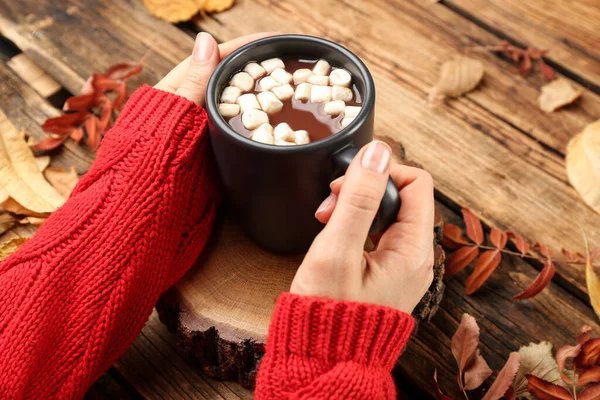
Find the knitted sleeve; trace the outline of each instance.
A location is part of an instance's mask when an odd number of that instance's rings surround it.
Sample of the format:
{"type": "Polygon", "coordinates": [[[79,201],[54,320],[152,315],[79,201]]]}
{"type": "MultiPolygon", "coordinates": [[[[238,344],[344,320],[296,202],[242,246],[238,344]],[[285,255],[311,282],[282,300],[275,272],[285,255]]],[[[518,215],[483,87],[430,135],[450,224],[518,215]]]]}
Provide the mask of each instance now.
{"type": "Polygon", "coordinates": [[[125,351],[142,329],[160,294],[184,274],[202,250],[212,227],[219,199],[207,133],[207,117],[203,109],[180,97],[145,86],[134,92],[113,129],[106,134],[96,161],[77,186],[67,202],[48,219],[32,239],[0,265],[0,398],[64,399],[81,398],[92,383],[125,351]]]}
{"type": "Polygon", "coordinates": [[[277,301],[267,338],[266,353],[259,368],[255,400],[291,399],[332,400],[373,399],[396,399],[396,393],[391,371],[410,336],[414,327],[414,320],[410,315],[387,307],[345,301],[299,296],[284,292],[277,301]]]}

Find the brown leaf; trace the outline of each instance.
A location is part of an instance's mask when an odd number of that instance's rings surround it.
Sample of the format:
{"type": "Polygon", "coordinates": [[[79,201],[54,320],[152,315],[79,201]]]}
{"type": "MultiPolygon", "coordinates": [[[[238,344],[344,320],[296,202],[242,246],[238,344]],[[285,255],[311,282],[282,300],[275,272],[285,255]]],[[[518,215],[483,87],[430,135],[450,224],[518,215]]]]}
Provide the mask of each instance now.
{"type": "Polygon", "coordinates": [[[479,350],[477,349],[475,354],[472,358],[471,362],[467,366],[464,372],[464,390],[473,390],[477,388],[491,375],[493,371],[489,367],[485,360],[481,355],[479,350]]]}
{"type": "Polygon", "coordinates": [[[446,223],[445,225],[444,223],[442,244],[446,247],[452,249],[457,249],[467,244],[467,240],[463,237],[462,230],[457,225],[446,223]]]}
{"type": "Polygon", "coordinates": [[[511,385],[519,368],[521,355],[516,352],[511,352],[505,365],[498,375],[494,382],[481,400],[497,400],[502,398],[511,385]]]}
{"type": "Polygon", "coordinates": [[[82,139],[83,139],[84,133],[83,127],[79,127],[75,129],[74,129],[69,136],[75,143],[79,144],[82,139]]]}
{"type": "Polygon", "coordinates": [[[104,94],[94,92],[92,93],[76,96],[72,96],[67,99],[63,107],[63,111],[70,111],[75,110],[77,111],[88,110],[98,106],[103,102],[104,94]]]}
{"type": "Polygon", "coordinates": [[[204,4],[203,9],[205,12],[212,13],[221,12],[226,10],[232,7],[234,3],[234,0],[206,0],[204,4]]]}
{"type": "Polygon", "coordinates": [[[506,233],[492,226],[490,236],[490,240],[494,246],[495,246],[500,249],[504,249],[506,246],[508,238],[506,233]]]}
{"type": "Polygon", "coordinates": [[[467,280],[465,293],[469,295],[478,290],[494,271],[500,263],[501,259],[501,255],[499,250],[488,250],[481,254],[477,262],[474,270],[467,280]]]}
{"type": "Polygon", "coordinates": [[[563,248],[562,247],[561,251],[564,256],[570,261],[574,261],[577,260],[577,256],[570,251],[563,248]]]}
{"type": "Polygon", "coordinates": [[[524,240],[522,236],[511,231],[506,231],[507,236],[508,236],[515,245],[517,249],[521,252],[522,255],[526,255],[529,251],[529,244],[524,240]]]}
{"type": "Polygon", "coordinates": [[[430,102],[446,96],[453,97],[457,97],[472,91],[480,82],[484,75],[484,68],[482,63],[478,60],[463,56],[459,56],[452,60],[445,62],[442,66],[439,80],[435,86],[431,89],[429,98],[430,102]]]}
{"type": "Polygon", "coordinates": [[[27,241],[27,238],[17,237],[10,240],[0,245],[0,262],[4,261],[7,257],[16,251],[23,243],[27,241]]]}
{"type": "Polygon", "coordinates": [[[583,390],[577,395],[577,399],[580,400],[600,400],[600,384],[596,384],[596,385],[589,386],[583,390]]]}
{"type": "Polygon", "coordinates": [[[112,113],[112,103],[108,97],[104,103],[103,103],[101,116],[98,125],[97,129],[102,136],[110,127],[110,120],[112,113]]]}
{"type": "Polygon", "coordinates": [[[459,272],[472,262],[476,258],[479,253],[479,248],[472,246],[465,246],[453,252],[446,260],[445,276],[450,276],[454,275],[459,272]]]}
{"type": "Polygon", "coordinates": [[[46,178],[58,192],[63,198],[67,199],[79,181],[78,175],[74,167],[71,167],[69,171],[61,168],[47,168],[44,174],[46,178]]]}
{"type": "Polygon", "coordinates": [[[130,62],[126,63],[122,63],[116,64],[111,67],[103,74],[110,79],[118,80],[122,80],[130,78],[139,74],[143,70],[143,65],[139,62],[130,62]]]}
{"type": "Polygon", "coordinates": [[[47,137],[38,143],[31,147],[37,151],[49,151],[57,148],[61,146],[68,137],[67,135],[66,136],[56,138],[52,137],[47,137]]]}
{"type": "Polygon", "coordinates": [[[68,113],[57,117],[51,118],[46,120],[42,126],[42,128],[45,132],[54,134],[59,135],[66,135],[70,134],[72,130],[84,123],[90,113],[86,110],[73,113],[68,113]]]}
{"type": "Polygon", "coordinates": [[[579,345],[573,346],[565,345],[557,350],[555,357],[557,362],[560,375],[564,382],[570,385],[574,383],[563,371],[565,367],[566,361],[570,358],[575,358],[581,351],[583,345],[579,345]]]}
{"type": "Polygon", "coordinates": [[[524,75],[529,71],[531,70],[532,66],[531,59],[528,53],[524,53],[522,56],[522,60],[519,66],[519,73],[520,75],[524,75]]]}
{"type": "Polygon", "coordinates": [[[548,382],[561,386],[565,385],[561,378],[558,369],[558,365],[552,353],[552,344],[548,342],[543,342],[539,343],[531,343],[527,346],[522,346],[519,350],[521,357],[520,367],[513,383],[514,388],[517,396],[522,397],[526,396],[528,383],[526,375],[533,375],[548,382]]]}
{"type": "Polygon", "coordinates": [[[477,244],[482,244],[484,240],[484,236],[481,222],[468,208],[464,208],[460,211],[462,211],[463,218],[466,224],[467,236],[477,244]]]}
{"type": "Polygon", "coordinates": [[[144,0],[145,7],[155,16],[169,22],[176,23],[190,20],[193,16],[199,12],[202,8],[204,1],[194,0],[144,0]]]}
{"type": "Polygon", "coordinates": [[[98,118],[94,115],[93,115],[85,121],[85,130],[88,136],[87,141],[88,144],[92,150],[97,150],[100,144],[101,138],[100,133],[97,128],[99,122],[98,118]]]}
{"type": "Polygon", "coordinates": [[[127,86],[125,81],[124,81],[116,88],[117,96],[113,104],[113,108],[118,111],[120,111],[127,100],[128,94],[127,86]]]}
{"type": "Polygon", "coordinates": [[[437,396],[438,400],[453,400],[453,399],[447,396],[442,393],[438,383],[437,376],[437,369],[434,369],[434,374],[433,376],[436,389],[437,393],[437,396]]]}
{"type": "Polygon", "coordinates": [[[532,375],[527,375],[528,385],[527,389],[536,399],[541,400],[572,400],[572,395],[568,390],[561,386],[556,385],[545,381],[532,375]]]}
{"type": "Polygon", "coordinates": [[[572,186],[577,190],[579,194],[588,205],[597,212],[600,213],[600,120],[587,125],[582,132],[572,138],[567,146],[566,157],[566,167],[569,180],[572,186]]]}
{"type": "Polygon", "coordinates": [[[29,217],[23,218],[23,219],[19,221],[19,223],[24,224],[28,224],[36,226],[40,226],[48,219],[46,218],[34,217],[30,216],[29,217]]]}
{"type": "Polygon", "coordinates": [[[569,81],[563,78],[559,78],[541,87],[541,94],[538,100],[540,108],[547,113],[551,113],[574,102],[582,95],[582,91],[573,87],[569,81]]]}
{"type": "MultiPolygon", "coordinates": [[[[600,318],[600,279],[593,268],[591,260],[594,259],[590,253],[588,245],[587,237],[586,235],[585,240],[587,256],[586,265],[586,283],[591,304],[598,318],[600,318]]],[[[600,160],[600,153],[599,158],[600,160]]]]}
{"type": "Polygon", "coordinates": [[[582,346],[582,350],[577,360],[578,367],[588,367],[593,366],[597,364],[600,357],[600,338],[594,338],[589,340],[584,344],[582,346]]]}
{"type": "Polygon", "coordinates": [[[474,318],[470,315],[466,313],[462,315],[461,323],[453,336],[451,342],[451,350],[459,368],[459,373],[461,376],[466,366],[475,352],[479,343],[479,328],[474,318]]]}
{"type": "Polygon", "coordinates": [[[521,293],[513,297],[514,300],[521,300],[530,298],[536,295],[540,292],[549,284],[553,277],[555,273],[555,268],[554,264],[550,259],[545,261],[543,269],[530,286],[521,293]]]}
{"type": "Polygon", "coordinates": [[[533,249],[540,252],[542,255],[548,258],[552,258],[553,254],[552,251],[547,248],[547,246],[536,242],[533,246],[533,249]]]}
{"type": "Polygon", "coordinates": [[[547,80],[551,81],[556,79],[556,75],[555,72],[552,67],[545,63],[543,59],[539,59],[538,61],[538,65],[543,75],[547,80]]]}
{"type": "Polygon", "coordinates": [[[600,366],[593,366],[583,371],[579,376],[577,382],[577,386],[584,386],[590,383],[595,383],[600,382],[600,366]]]}
{"type": "Polygon", "coordinates": [[[3,234],[9,230],[16,224],[17,220],[11,214],[7,213],[4,213],[0,214],[0,235],[2,235],[3,234]]]}
{"type": "Polygon", "coordinates": [[[512,386],[510,386],[504,396],[504,399],[507,400],[516,400],[516,394],[512,386]]]}
{"type": "Polygon", "coordinates": [[[92,85],[95,91],[110,91],[114,90],[122,83],[121,80],[112,79],[102,74],[94,74],[92,77],[92,85]]]}

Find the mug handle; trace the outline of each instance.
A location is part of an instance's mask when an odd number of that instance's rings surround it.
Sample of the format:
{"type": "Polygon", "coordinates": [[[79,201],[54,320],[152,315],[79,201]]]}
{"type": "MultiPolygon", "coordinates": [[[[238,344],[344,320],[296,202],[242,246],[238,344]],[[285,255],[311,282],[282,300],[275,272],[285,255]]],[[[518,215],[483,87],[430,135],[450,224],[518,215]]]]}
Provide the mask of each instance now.
{"type": "MultiPolygon", "coordinates": [[[[384,194],[375,218],[370,229],[369,234],[375,234],[383,232],[391,225],[396,222],[401,203],[398,189],[391,177],[388,180],[384,194]]],[[[334,178],[337,178],[343,175],[356,155],[359,151],[357,148],[349,146],[344,148],[333,154],[334,178]]]]}

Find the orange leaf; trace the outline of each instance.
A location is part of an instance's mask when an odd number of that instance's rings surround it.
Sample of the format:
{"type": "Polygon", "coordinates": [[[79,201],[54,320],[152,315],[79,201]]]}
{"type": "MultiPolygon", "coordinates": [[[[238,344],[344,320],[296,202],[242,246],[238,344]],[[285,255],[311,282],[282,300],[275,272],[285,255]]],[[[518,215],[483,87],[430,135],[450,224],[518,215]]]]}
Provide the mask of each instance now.
{"type": "Polygon", "coordinates": [[[75,141],[78,145],[83,138],[84,134],[84,132],[82,126],[77,128],[75,128],[70,134],[71,139],[74,141],[75,141]]]}
{"type": "Polygon", "coordinates": [[[498,266],[501,260],[501,255],[499,250],[489,250],[483,253],[482,253],[478,260],[474,270],[470,277],[467,279],[465,292],[468,296],[480,288],[498,266]]]}
{"type": "Polygon", "coordinates": [[[57,117],[47,119],[42,126],[42,129],[46,132],[55,134],[60,135],[66,135],[70,134],[73,129],[79,126],[84,123],[90,112],[86,111],[80,111],[73,113],[67,113],[57,117]]]}
{"type": "Polygon", "coordinates": [[[98,129],[97,129],[99,121],[95,115],[93,115],[87,119],[84,126],[88,137],[87,142],[91,149],[95,150],[99,147],[101,138],[98,129]]]}
{"type": "Polygon", "coordinates": [[[572,396],[570,392],[565,388],[555,384],[548,382],[533,375],[527,374],[526,377],[528,381],[527,389],[536,399],[541,400],[572,400],[572,396]]]}
{"type": "Polygon", "coordinates": [[[110,128],[110,120],[112,113],[112,102],[107,97],[102,107],[102,111],[100,119],[99,118],[98,129],[101,136],[106,132],[106,130],[110,128]]]}
{"type": "Polygon", "coordinates": [[[513,297],[514,300],[521,300],[530,298],[536,295],[540,292],[549,284],[553,277],[555,273],[555,266],[551,260],[546,260],[543,269],[530,286],[521,293],[513,297]]]}
{"type": "Polygon", "coordinates": [[[122,83],[118,80],[112,79],[101,74],[94,74],[92,77],[92,84],[93,88],[97,91],[110,91],[115,89],[122,83]]]}
{"type": "Polygon", "coordinates": [[[570,251],[563,248],[562,247],[561,251],[564,256],[570,261],[575,261],[577,258],[575,254],[574,254],[570,251]]]}
{"type": "Polygon", "coordinates": [[[88,110],[92,108],[96,107],[101,104],[104,97],[103,93],[96,93],[95,92],[91,93],[77,96],[72,96],[67,99],[63,107],[63,111],[76,110],[88,110]]]}
{"type": "Polygon", "coordinates": [[[499,372],[497,377],[486,393],[481,400],[497,400],[504,396],[511,385],[518,371],[520,366],[521,354],[517,352],[511,352],[503,369],[499,372]]]}
{"type": "Polygon", "coordinates": [[[67,135],[60,137],[56,138],[52,137],[47,137],[38,143],[31,147],[38,151],[49,151],[57,148],[61,146],[68,137],[67,135]]]}
{"type": "Polygon", "coordinates": [[[580,332],[577,339],[577,343],[580,344],[584,344],[588,341],[589,341],[591,337],[592,327],[588,325],[584,325],[580,330],[580,332]]]}
{"type": "Polygon", "coordinates": [[[481,222],[468,208],[463,208],[462,211],[463,218],[465,222],[467,231],[467,236],[477,244],[482,244],[484,239],[483,231],[481,222]]]}
{"type": "Polygon", "coordinates": [[[564,382],[570,385],[574,383],[569,377],[565,375],[563,371],[565,367],[566,361],[570,358],[576,358],[581,351],[582,347],[580,344],[573,346],[566,345],[558,349],[555,355],[555,358],[557,362],[560,375],[564,382]]]}
{"type": "Polygon", "coordinates": [[[137,62],[130,62],[126,63],[122,63],[116,64],[110,67],[104,74],[107,77],[111,79],[123,80],[138,75],[142,70],[142,64],[137,62]]]}
{"type": "Polygon", "coordinates": [[[451,340],[451,350],[459,368],[459,373],[462,377],[462,373],[465,367],[471,360],[479,343],[479,335],[480,331],[475,319],[470,315],[466,313],[462,315],[461,322],[451,340]]]}
{"type": "Polygon", "coordinates": [[[577,382],[577,386],[584,386],[590,383],[595,383],[600,382],[600,366],[594,366],[585,370],[580,374],[577,382]]]}
{"type": "Polygon", "coordinates": [[[438,400],[453,400],[453,399],[447,396],[442,393],[438,383],[437,376],[437,369],[434,369],[434,374],[433,376],[435,385],[437,392],[437,396],[438,400]]]}
{"type": "Polygon", "coordinates": [[[577,396],[578,400],[600,400],[600,384],[596,384],[596,385],[589,386],[580,392],[577,396]]]}
{"type": "Polygon", "coordinates": [[[539,58],[538,65],[543,75],[546,79],[551,81],[557,78],[555,72],[552,67],[545,63],[543,59],[539,58]]]}
{"type": "Polygon", "coordinates": [[[464,246],[451,254],[446,261],[445,276],[451,276],[459,272],[472,262],[476,258],[479,253],[479,248],[472,246],[464,246]]]}
{"type": "Polygon", "coordinates": [[[446,247],[452,249],[457,249],[461,247],[467,243],[467,242],[462,233],[462,230],[457,225],[446,223],[443,230],[444,236],[443,234],[442,244],[446,247]]]}
{"type": "Polygon", "coordinates": [[[586,367],[593,366],[597,364],[600,357],[600,338],[592,338],[582,345],[582,350],[580,355],[577,359],[577,363],[578,367],[586,367]]]}
{"type": "Polygon", "coordinates": [[[508,236],[522,255],[526,255],[529,251],[529,244],[524,240],[522,236],[511,231],[506,231],[507,236],[508,236]]]}
{"type": "Polygon", "coordinates": [[[541,244],[537,242],[533,244],[533,249],[540,252],[543,255],[548,258],[551,258],[553,255],[552,251],[549,250],[546,245],[541,244]]]}
{"type": "Polygon", "coordinates": [[[115,99],[113,106],[115,110],[120,111],[126,101],[128,96],[128,92],[126,84],[126,82],[124,81],[116,88],[117,96],[115,99]]]}
{"type": "Polygon", "coordinates": [[[500,249],[502,249],[506,246],[508,238],[506,233],[494,227],[492,227],[490,235],[490,239],[493,245],[500,249]]]}
{"type": "Polygon", "coordinates": [[[519,67],[519,74],[524,75],[529,71],[532,67],[531,59],[528,53],[523,53],[523,58],[519,67]]]}

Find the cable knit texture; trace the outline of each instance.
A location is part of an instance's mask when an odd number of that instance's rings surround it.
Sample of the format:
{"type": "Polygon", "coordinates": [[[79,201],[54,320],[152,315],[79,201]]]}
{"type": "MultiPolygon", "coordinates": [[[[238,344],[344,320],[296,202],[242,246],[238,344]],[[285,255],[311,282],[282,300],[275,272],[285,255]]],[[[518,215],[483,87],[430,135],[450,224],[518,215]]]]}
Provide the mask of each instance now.
{"type": "Polygon", "coordinates": [[[268,334],[266,352],[261,364],[257,380],[256,399],[333,399],[396,399],[396,393],[391,371],[414,329],[414,320],[410,315],[387,307],[344,301],[306,297],[285,293],[278,298],[268,334]]]}
{"type": "Polygon", "coordinates": [[[105,136],[96,161],[77,186],[67,202],[47,220],[32,239],[0,265],[0,399],[64,399],[81,398],[89,386],[125,351],[142,329],[159,296],[188,270],[202,250],[212,227],[219,199],[207,131],[207,117],[204,110],[186,99],[145,86],[133,94],[115,125],[105,136]]]}

